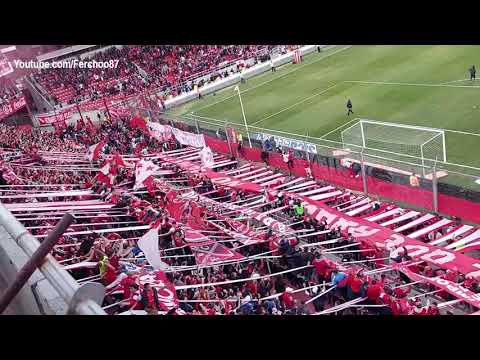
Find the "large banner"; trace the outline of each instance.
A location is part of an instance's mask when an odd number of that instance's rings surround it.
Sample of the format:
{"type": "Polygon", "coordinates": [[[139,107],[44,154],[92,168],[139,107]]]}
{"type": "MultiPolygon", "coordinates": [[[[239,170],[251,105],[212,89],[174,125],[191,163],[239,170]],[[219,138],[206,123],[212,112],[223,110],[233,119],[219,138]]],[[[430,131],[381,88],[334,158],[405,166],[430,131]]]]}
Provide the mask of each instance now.
{"type": "Polygon", "coordinates": [[[151,135],[157,139],[163,141],[170,138],[172,134],[173,134],[178,142],[183,145],[196,147],[197,148],[205,148],[205,140],[203,134],[193,134],[189,132],[183,131],[173,127],[169,126],[162,125],[158,123],[153,122],[149,122],[148,127],[151,135]]]}
{"type": "Polygon", "coordinates": [[[171,128],[171,130],[175,137],[178,142],[183,145],[196,147],[198,148],[202,148],[206,146],[205,144],[205,140],[203,134],[194,134],[180,130],[176,128],[171,128]]]}
{"type": "Polygon", "coordinates": [[[61,112],[59,112],[61,111],[44,113],[36,115],[36,117],[40,125],[46,125],[55,123],[60,122],[64,123],[64,122],[69,120],[73,113],[73,111],[74,110],[68,109],[61,112]]]}
{"type": "Polygon", "coordinates": [[[26,105],[26,101],[24,96],[18,99],[14,99],[10,100],[7,104],[0,105],[0,120],[1,120],[13,114],[22,108],[26,105]]]}
{"type": "Polygon", "coordinates": [[[431,284],[445,291],[459,299],[460,299],[480,309],[480,294],[477,294],[462,286],[449,280],[438,277],[434,278],[431,278],[415,273],[408,269],[408,267],[399,264],[393,267],[402,272],[407,276],[413,281],[420,281],[431,284]]]}
{"type": "Polygon", "coordinates": [[[264,133],[255,133],[254,136],[255,139],[263,142],[264,141],[273,137],[276,145],[282,147],[286,147],[311,153],[317,154],[317,150],[315,144],[295,139],[286,138],[273,135],[264,133]]]}
{"type": "MultiPolygon", "coordinates": [[[[432,263],[439,267],[452,270],[456,269],[462,273],[480,279],[480,261],[468,256],[424,243],[399,234],[390,229],[364,219],[351,217],[322,203],[294,193],[282,191],[285,195],[302,201],[308,214],[319,220],[325,217],[330,227],[339,227],[346,228],[357,239],[364,241],[380,249],[386,249],[392,246],[405,246],[410,256],[416,260],[421,260],[432,263]]],[[[253,192],[261,193],[265,190],[259,185],[228,176],[221,172],[216,172],[206,169],[202,172],[211,179],[213,183],[221,186],[253,192]]],[[[201,171],[200,167],[187,161],[180,161],[163,154],[162,159],[175,163],[186,171],[197,172],[201,171]]],[[[256,215],[254,210],[246,209],[245,214],[258,220],[270,223],[270,220],[263,218],[263,214],[256,215]]],[[[284,224],[278,222],[277,231],[286,228],[284,224]]],[[[276,195],[278,191],[271,190],[272,195],[276,195]]],[[[232,210],[236,209],[235,205],[225,205],[233,208],[232,210]]]]}

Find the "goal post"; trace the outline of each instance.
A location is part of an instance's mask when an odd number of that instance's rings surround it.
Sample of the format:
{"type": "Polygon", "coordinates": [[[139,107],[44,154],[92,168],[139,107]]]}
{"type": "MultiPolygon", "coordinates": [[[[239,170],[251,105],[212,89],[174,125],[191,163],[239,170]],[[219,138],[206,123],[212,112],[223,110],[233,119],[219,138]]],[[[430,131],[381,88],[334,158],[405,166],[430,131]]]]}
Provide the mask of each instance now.
{"type": "Polygon", "coordinates": [[[447,162],[447,157],[445,139],[445,131],[440,129],[375,121],[366,119],[359,119],[358,121],[341,132],[341,139],[343,148],[349,151],[352,158],[359,160],[361,151],[366,156],[372,159],[372,162],[382,164],[386,166],[392,166],[410,172],[414,170],[426,176],[425,169],[432,167],[436,161],[447,162]]]}

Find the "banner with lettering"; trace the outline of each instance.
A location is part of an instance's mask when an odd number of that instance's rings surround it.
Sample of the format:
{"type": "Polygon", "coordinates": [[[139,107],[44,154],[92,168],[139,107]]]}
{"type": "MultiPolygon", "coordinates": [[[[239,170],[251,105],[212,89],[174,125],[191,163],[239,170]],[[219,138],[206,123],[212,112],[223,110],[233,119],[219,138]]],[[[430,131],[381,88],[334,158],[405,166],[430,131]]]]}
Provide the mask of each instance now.
{"type": "MultiPolygon", "coordinates": [[[[385,249],[391,246],[405,246],[410,256],[416,260],[421,260],[432,263],[444,269],[456,269],[462,273],[480,279],[480,261],[463,254],[427,244],[407,237],[381,225],[359,218],[351,217],[320,202],[298,194],[281,191],[287,196],[302,201],[308,214],[318,220],[325,216],[330,227],[337,227],[348,228],[355,238],[362,240],[378,248],[385,249]]],[[[228,176],[221,172],[216,172],[206,169],[202,172],[216,185],[258,193],[262,193],[264,189],[259,185],[228,176]]],[[[186,171],[198,173],[203,170],[199,166],[190,162],[178,160],[163,154],[162,159],[176,164],[186,171]]],[[[253,217],[255,212],[247,208],[246,214],[253,217]]],[[[269,192],[276,196],[277,191],[271,189],[269,192]]],[[[285,224],[279,223],[279,226],[285,228],[285,224]]],[[[225,205],[234,207],[234,205],[225,205]]]]}
{"type": "Polygon", "coordinates": [[[175,137],[178,142],[183,145],[196,147],[198,148],[202,148],[206,146],[205,144],[205,140],[203,134],[194,134],[184,131],[180,130],[176,128],[171,128],[171,130],[175,137]]]}
{"type": "Polygon", "coordinates": [[[0,105],[0,120],[1,120],[13,114],[22,108],[26,105],[26,101],[25,97],[22,96],[21,98],[15,99],[10,100],[8,103],[0,105]]]}
{"type": "Polygon", "coordinates": [[[40,125],[46,125],[59,122],[65,123],[64,122],[69,120],[73,113],[73,110],[69,109],[66,110],[39,114],[36,117],[40,125]]]}
{"type": "Polygon", "coordinates": [[[256,140],[262,141],[273,138],[275,142],[276,146],[282,147],[286,147],[311,153],[317,154],[317,150],[315,144],[296,139],[292,139],[273,135],[264,133],[254,133],[253,136],[256,140]]]}
{"type": "Polygon", "coordinates": [[[480,294],[477,294],[466,288],[465,288],[458,284],[448,280],[439,277],[431,278],[415,273],[410,270],[405,265],[397,264],[393,267],[402,272],[413,281],[422,281],[434,285],[434,286],[447,292],[453,296],[470,304],[480,309],[480,294]]]}

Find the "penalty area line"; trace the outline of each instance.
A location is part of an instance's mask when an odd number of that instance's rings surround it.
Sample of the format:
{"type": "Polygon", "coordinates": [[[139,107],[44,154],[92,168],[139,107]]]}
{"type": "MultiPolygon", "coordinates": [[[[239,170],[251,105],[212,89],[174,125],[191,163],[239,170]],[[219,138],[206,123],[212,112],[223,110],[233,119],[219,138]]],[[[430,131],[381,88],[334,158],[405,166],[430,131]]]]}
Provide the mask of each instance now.
{"type": "Polygon", "coordinates": [[[480,86],[476,85],[470,85],[472,86],[464,85],[459,85],[437,84],[415,83],[392,82],[370,81],[362,81],[346,80],[343,82],[350,83],[366,84],[381,85],[387,85],[406,86],[410,86],[431,87],[435,87],[458,88],[480,88],[480,86]]]}

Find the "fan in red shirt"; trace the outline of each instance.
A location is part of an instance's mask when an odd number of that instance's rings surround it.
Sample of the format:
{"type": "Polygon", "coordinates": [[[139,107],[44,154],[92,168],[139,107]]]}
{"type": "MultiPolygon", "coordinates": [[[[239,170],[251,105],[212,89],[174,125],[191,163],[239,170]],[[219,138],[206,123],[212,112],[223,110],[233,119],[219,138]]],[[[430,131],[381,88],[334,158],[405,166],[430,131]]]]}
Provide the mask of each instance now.
{"type": "Polygon", "coordinates": [[[376,280],[375,279],[371,281],[371,283],[367,288],[367,294],[368,302],[371,304],[377,304],[379,299],[382,292],[382,287],[378,284],[376,280]]]}
{"type": "Polygon", "coordinates": [[[428,307],[427,311],[427,315],[431,315],[435,316],[440,315],[440,312],[438,308],[438,304],[435,302],[433,302],[431,306],[428,307]]]}
{"type": "Polygon", "coordinates": [[[351,300],[355,298],[360,297],[361,293],[361,288],[364,281],[363,280],[360,272],[352,272],[348,275],[347,280],[347,284],[349,287],[348,296],[349,300],[351,300]]]}
{"type": "Polygon", "coordinates": [[[120,285],[123,289],[123,295],[124,299],[130,299],[131,295],[132,297],[131,288],[134,287],[136,285],[136,281],[134,276],[130,275],[127,275],[127,277],[123,278],[120,283],[120,285]]]}
{"type": "Polygon", "coordinates": [[[280,300],[284,303],[286,309],[290,309],[294,307],[294,299],[291,293],[292,289],[291,288],[287,288],[285,292],[280,296],[280,300]]]}
{"type": "Polygon", "coordinates": [[[411,291],[411,287],[410,285],[405,287],[397,287],[401,285],[397,284],[397,286],[394,290],[393,288],[393,294],[398,298],[403,298],[407,296],[410,292],[411,291]]]}

